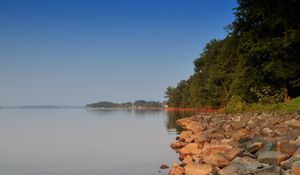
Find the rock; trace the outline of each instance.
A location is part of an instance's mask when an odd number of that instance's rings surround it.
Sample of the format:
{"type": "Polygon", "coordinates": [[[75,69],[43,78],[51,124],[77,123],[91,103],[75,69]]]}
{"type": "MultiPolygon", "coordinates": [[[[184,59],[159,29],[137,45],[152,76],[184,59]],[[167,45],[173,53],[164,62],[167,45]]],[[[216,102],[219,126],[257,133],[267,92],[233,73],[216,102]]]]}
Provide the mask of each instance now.
{"type": "Polygon", "coordinates": [[[185,154],[197,154],[201,151],[200,150],[197,143],[190,143],[188,144],[179,150],[180,153],[185,154]]]}
{"type": "Polygon", "coordinates": [[[273,135],[275,134],[273,130],[269,128],[264,128],[262,131],[263,135],[271,137],[271,136],[275,136],[273,135]]]}
{"type": "Polygon", "coordinates": [[[223,126],[225,133],[231,133],[233,128],[232,127],[230,124],[226,124],[225,126],[224,124],[224,128],[223,126]]]}
{"type": "Polygon", "coordinates": [[[263,142],[256,139],[252,140],[251,140],[244,143],[243,146],[246,150],[247,151],[250,153],[256,152],[257,150],[261,149],[264,145],[264,143],[263,142]]]}
{"type": "Polygon", "coordinates": [[[195,143],[200,143],[201,144],[209,141],[209,138],[205,135],[200,134],[202,135],[199,136],[194,138],[195,143]]]}
{"type": "Polygon", "coordinates": [[[300,130],[300,121],[298,120],[293,119],[285,122],[284,121],[285,124],[294,128],[300,130]]]}
{"type": "Polygon", "coordinates": [[[192,158],[194,162],[195,163],[199,163],[203,162],[203,159],[201,157],[194,155],[193,154],[192,158]]]}
{"type": "Polygon", "coordinates": [[[170,167],[165,164],[161,164],[160,167],[160,169],[166,169],[170,167]]]}
{"type": "Polygon", "coordinates": [[[186,144],[182,142],[172,142],[170,146],[172,149],[179,149],[183,148],[186,144]]]}
{"type": "Polygon", "coordinates": [[[248,134],[249,136],[249,131],[246,129],[238,129],[240,130],[233,131],[232,135],[231,135],[233,139],[238,141],[239,140],[242,138],[247,136],[248,134]]]}
{"type": "Polygon", "coordinates": [[[222,175],[240,175],[250,173],[260,168],[264,167],[264,164],[259,162],[254,159],[247,157],[236,157],[230,164],[219,171],[219,174],[222,175]]]}
{"type": "Polygon", "coordinates": [[[300,136],[298,136],[296,140],[291,140],[290,143],[300,146],[300,136]]]}
{"type": "Polygon", "coordinates": [[[290,156],[292,156],[296,151],[299,147],[300,146],[289,142],[283,142],[282,144],[281,142],[280,151],[281,152],[287,154],[290,156]]]}
{"type": "Polygon", "coordinates": [[[293,163],[291,169],[291,175],[300,175],[300,161],[297,161],[293,163]]]}
{"type": "MultiPolygon", "coordinates": [[[[215,165],[219,167],[223,167],[229,164],[229,160],[225,157],[226,155],[226,153],[233,151],[233,147],[229,145],[205,145],[202,151],[203,159],[204,162],[210,164],[215,165]]],[[[233,156],[232,154],[233,157],[237,155],[235,154],[239,154],[235,152],[233,156]]]]}
{"type": "Polygon", "coordinates": [[[265,167],[267,168],[260,169],[252,173],[254,175],[281,175],[281,171],[282,171],[280,167],[276,166],[271,166],[269,167],[265,167]]]}
{"type": "Polygon", "coordinates": [[[231,119],[236,122],[240,122],[241,120],[241,116],[235,116],[231,119]]]}
{"type": "Polygon", "coordinates": [[[249,120],[247,124],[247,127],[251,128],[255,126],[255,122],[253,120],[249,120]]]}
{"type": "Polygon", "coordinates": [[[220,142],[222,144],[228,144],[233,142],[233,141],[232,137],[231,139],[221,139],[220,142]]]}
{"type": "Polygon", "coordinates": [[[258,121],[259,120],[263,120],[263,116],[262,115],[258,115],[260,116],[257,116],[258,121]]]}
{"type": "Polygon", "coordinates": [[[179,141],[171,143],[171,148],[175,149],[179,154],[179,158],[183,163],[179,166],[174,166],[168,175],[178,175],[183,173],[192,175],[195,174],[202,174],[239,175],[252,174],[250,175],[300,175],[299,171],[300,163],[300,115],[292,114],[283,115],[274,113],[266,113],[258,114],[248,113],[240,115],[228,115],[220,113],[216,114],[200,114],[195,117],[177,120],[177,123],[187,130],[181,133],[178,137],[179,141]],[[293,166],[293,174],[291,169],[293,166]]]}
{"type": "Polygon", "coordinates": [[[243,128],[245,128],[247,124],[247,122],[245,121],[242,121],[238,122],[232,122],[230,123],[233,129],[236,130],[243,128]]]}
{"type": "Polygon", "coordinates": [[[271,142],[266,142],[265,140],[264,146],[255,153],[256,156],[261,153],[263,152],[270,151],[275,151],[275,144],[271,142]]]}
{"type": "Polygon", "coordinates": [[[282,175],[291,175],[291,174],[290,170],[286,170],[284,171],[283,169],[282,175]]]}
{"type": "Polygon", "coordinates": [[[214,170],[213,169],[212,165],[206,164],[189,164],[184,167],[185,171],[185,175],[208,175],[212,174],[214,170]]]}
{"type": "Polygon", "coordinates": [[[233,148],[233,147],[229,145],[217,145],[211,144],[209,145],[205,145],[202,151],[204,155],[205,154],[208,155],[206,154],[217,153],[226,153],[234,149],[233,148]]]}
{"type": "Polygon", "coordinates": [[[276,151],[265,151],[267,152],[263,152],[259,154],[257,159],[259,162],[266,163],[272,165],[279,165],[280,163],[281,162],[285,160],[289,157],[287,154],[284,154],[280,152],[276,151]]]}
{"type": "Polygon", "coordinates": [[[232,160],[241,153],[241,149],[236,148],[230,151],[225,154],[224,155],[225,158],[230,161],[232,160]]]}
{"type": "Polygon", "coordinates": [[[180,119],[176,121],[177,124],[182,127],[193,133],[200,133],[201,131],[201,126],[200,128],[199,123],[194,121],[194,118],[182,118],[184,119],[180,119]]]}
{"type": "Polygon", "coordinates": [[[168,175],[181,175],[185,173],[183,172],[185,172],[183,167],[179,166],[178,164],[174,164],[171,170],[169,171],[168,175]]]}
{"type": "Polygon", "coordinates": [[[178,159],[181,161],[185,160],[183,159],[188,155],[186,154],[185,154],[179,153],[179,155],[178,159]]]}
{"type": "Polygon", "coordinates": [[[218,167],[224,167],[230,163],[230,161],[225,158],[225,155],[222,155],[218,153],[212,153],[214,154],[205,155],[203,156],[203,160],[205,163],[214,165],[218,167]]]}
{"type": "Polygon", "coordinates": [[[193,160],[192,156],[189,155],[185,157],[182,162],[186,164],[190,164],[194,163],[193,160]]]}
{"type": "Polygon", "coordinates": [[[188,130],[190,131],[182,131],[178,137],[178,138],[180,142],[184,142],[186,139],[192,135],[192,131],[188,130]]]}
{"type": "Polygon", "coordinates": [[[300,148],[298,148],[296,152],[295,152],[291,158],[285,161],[283,161],[280,163],[281,167],[285,169],[289,169],[291,168],[293,163],[299,161],[300,161],[300,148]]]}

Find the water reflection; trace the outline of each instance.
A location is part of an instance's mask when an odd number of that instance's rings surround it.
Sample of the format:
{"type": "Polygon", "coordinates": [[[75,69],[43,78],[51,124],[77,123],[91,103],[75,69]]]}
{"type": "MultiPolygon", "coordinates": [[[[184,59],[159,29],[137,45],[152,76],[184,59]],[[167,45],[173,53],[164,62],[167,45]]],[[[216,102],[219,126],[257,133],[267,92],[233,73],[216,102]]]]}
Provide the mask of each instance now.
{"type": "Polygon", "coordinates": [[[138,118],[150,117],[157,116],[163,114],[164,111],[160,109],[118,109],[108,108],[104,109],[98,108],[92,109],[94,108],[86,108],[88,113],[95,113],[99,115],[100,116],[106,116],[110,114],[111,113],[119,113],[125,115],[123,116],[127,116],[129,115],[138,118]],[[104,114],[106,115],[103,115],[104,114]]]}
{"type": "Polygon", "coordinates": [[[196,114],[196,112],[192,111],[166,111],[167,116],[165,121],[165,125],[169,133],[172,134],[176,133],[177,134],[181,132],[182,130],[182,128],[181,127],[177,125],[176,121],[179,119],[190,117],[196,114]]]}
{"type": "Polygon", "coordinates": [[[165,120],[165,127],[167,130],[169,134],[177,134],[181,132],[182,128],[181,127],[177,125],[176,121],[179,119],[190,117],[196,114],[196,112],[194,111],[166,111],[159,109],[97,109],[87,108],[87,112],[97,114],[97,116],[104,117],[102,116],[116,115],[116,113],[119,113],[120,115],[124,115],[124,117],[128,117],[141,118],[148,118],[159,117],[164,116],[165,120]]]}

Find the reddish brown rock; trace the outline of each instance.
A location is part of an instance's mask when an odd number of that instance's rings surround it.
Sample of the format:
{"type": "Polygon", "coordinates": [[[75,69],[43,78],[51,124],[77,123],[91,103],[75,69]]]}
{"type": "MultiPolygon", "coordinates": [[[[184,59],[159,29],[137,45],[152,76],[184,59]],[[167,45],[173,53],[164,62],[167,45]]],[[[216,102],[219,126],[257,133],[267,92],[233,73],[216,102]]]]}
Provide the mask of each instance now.
{"type": "Polygon", "coordinates": [[[223,155],[218,153],[211,153],[213,154],[203,155],[203,160],[205,163],[214,165],[218,167],[224,167],[230,163],[231,162],[227,159],[226,158],[224,154],[223,155]]]}
{"type": "Polygon", "coordinates": [[[194,137],[195,144],[196,143],[200,143],[201,144],[209,141],[209,138],[205,135],[201,135],[203,134],[199,135],[198,137],[194,137]]]}
{"type": "Polygon", "coordinates": [[[190,164],[194,163],[193,160],[192,156],[189,155],[185,157],[182,162],[185,164],[190,164]]]}
{"type": "Polygon", "coordinates": [[[241,153],[241,149],[237,148],[234,149],[224,154],[224,156],[227,160],[231,161],[232,160],[241,153]]]}
{"type": "Polygon", "coordinates": [[[209,175],[213,173],[214,169],[213,169],[212,165],[206,164],[189,164],[184,167],[185,171],[185,175],[209,175]]]}
{"type": "Polygon", "coordinates": [[[297,161],[293,163],[291,169],[291,175],[300,175],[300,161],[297,161]]]}
{"type": "Polygon", "coordinates": [[[168,175],[180,175],[184,174],[185,171],[183,167],[179,166],[178,164],[174,164],[171,170],[169,171],[168,175]]]}
{"type": "Polygon", "coordinates": [[[300,146],[289,142],[283,142],[282,144],[281,142],[280,151],[281,152],[287,154],[290,156],[292,156],[296,151],[299,147],[300,146]]]}
{"type": "Polygon", "coordinates": [[[190,143],[188,144],[179,150],[180,153],[185,154],[196,154],[200,153],[200,151],[199,147],[197,143],[190,143]]]}
{"type": "Polygon", "coordinates": [[[291,158],[285,161],[283,161],[280,163],[281,167],[285,169],[289,169],[291,168],[293,163],[297,161],[300,161],[300,148],[298,148],[296,152],[295,152],[291,158]]]}
{"type": "Polygon", "coordinates": [[[169,166],[165,164],[161,164],[160,167],[160,169],[165,169],[169,168],[169,166]]]}
{"type": "Polygon", "coordinates": [[[182,142],[172,142],[170,145],[171,148],[174,149],[179,149],[183,148],[186,144],[182,142]]]}
{"type": "Polygon", "coordinates": [[[234,140],[240,140],[240,139],[249,135],[249,131],[246,129],[238,129],[240,130],[233,131],[232,135],[231,135],[234,140]]]}
{"type": "Polygon", "coordinates": [[[188,130],[190,131],[182,131],[178,137],[179,141],[181,142],[185,142],[187,138],[188,138],[192,135],[192,131],[188,130]]]}

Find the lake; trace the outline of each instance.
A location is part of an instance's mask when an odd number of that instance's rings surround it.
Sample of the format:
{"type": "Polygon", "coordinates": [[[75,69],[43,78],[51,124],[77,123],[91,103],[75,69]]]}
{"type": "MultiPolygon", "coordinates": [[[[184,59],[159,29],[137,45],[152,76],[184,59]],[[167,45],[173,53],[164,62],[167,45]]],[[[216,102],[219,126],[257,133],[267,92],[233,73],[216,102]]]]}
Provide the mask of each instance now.
{"type": "Polygon", "coordinates": [[[174,112],[168,112],[161,110],[98,109],[74,108],[40,109],[30,109],[2,108],[0,111],[0,174],[7,175],[116,175],[120,174],[141,175],[148,175],[167,174],[168,170],[160,170],[159,166],[163,163],[170,165],[174,162],[178,162],[177,155],[169,146],[171,142],[176,136],[180,128],[176,125],[175,121],[180,118],[192,115],[192,113],[174,112]]]}

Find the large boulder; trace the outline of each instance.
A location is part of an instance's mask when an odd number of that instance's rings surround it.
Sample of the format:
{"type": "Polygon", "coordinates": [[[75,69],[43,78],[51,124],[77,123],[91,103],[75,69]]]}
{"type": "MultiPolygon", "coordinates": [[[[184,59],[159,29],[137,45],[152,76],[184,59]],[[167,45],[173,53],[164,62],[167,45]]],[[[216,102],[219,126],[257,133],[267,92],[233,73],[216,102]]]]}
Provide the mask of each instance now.
{"type": "Polygon", "coordinates": [[[240,152],[240,150],[238,149],[234,149],[232,146],[224,144],[220,145],[221,144],[212,144],[208,145],[205,145],[201,152],[203,156],[203,161],[206,163],[215,165],[219,167],[223,167],[229,164],[232,159],[237,156],[240,152]]]}
{"type": "Polygon", "coordinates": [[[223,155],[218,153],[211,153],[213,154],[204,155],[203,160],[205,163],[214,165],[218,167],[224,167],[230,163],[230,161],[226,158],[224,154],[223,155]]]}

